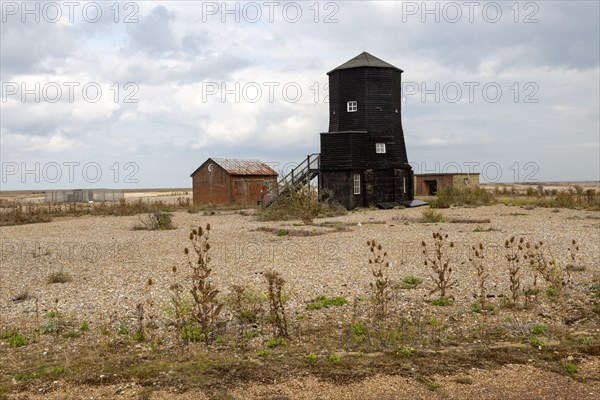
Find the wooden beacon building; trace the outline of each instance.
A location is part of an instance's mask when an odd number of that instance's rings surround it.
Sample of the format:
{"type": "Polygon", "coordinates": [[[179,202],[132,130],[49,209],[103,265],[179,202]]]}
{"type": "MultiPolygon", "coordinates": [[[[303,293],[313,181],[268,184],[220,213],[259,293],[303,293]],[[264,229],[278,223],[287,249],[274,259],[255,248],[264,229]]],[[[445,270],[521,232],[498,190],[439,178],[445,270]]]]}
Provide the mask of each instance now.
{"type": "Polygon", "coordinates": [[[329,131],[320,135],[319,189],[322,195],[329,195],[349,209],[380,204],[391,205],[412,200],[414,180],[412,169],[408,162],[402,126],[401,109],[401,78],[402,70],[368,53],[364,52],[329,72],[329,131]]]}

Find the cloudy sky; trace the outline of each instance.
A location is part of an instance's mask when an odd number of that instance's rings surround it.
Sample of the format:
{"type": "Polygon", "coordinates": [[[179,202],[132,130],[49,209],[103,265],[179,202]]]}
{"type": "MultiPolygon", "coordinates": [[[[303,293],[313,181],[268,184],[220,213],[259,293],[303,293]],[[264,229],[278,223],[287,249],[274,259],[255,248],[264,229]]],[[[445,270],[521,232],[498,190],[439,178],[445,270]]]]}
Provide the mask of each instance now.
{"type": "Polygon", "coordinates": [[[209,157],[260,159],[281,170],[319,150],[319,133],[328,129],[327,72],[365,50],[403,70],[403,122],[409,158],[416,172],[450,172],[457,169],[481,171],[488,182],[584,180],[600,180],[600,126],[599,5],[598,1],[473,2],[317,1],[299,2],[202,2],[198,1],[88,2],[2,2],[1,49],[1,153],[3,190],[85,187],[190,187],[190,173],[209,157]]]}

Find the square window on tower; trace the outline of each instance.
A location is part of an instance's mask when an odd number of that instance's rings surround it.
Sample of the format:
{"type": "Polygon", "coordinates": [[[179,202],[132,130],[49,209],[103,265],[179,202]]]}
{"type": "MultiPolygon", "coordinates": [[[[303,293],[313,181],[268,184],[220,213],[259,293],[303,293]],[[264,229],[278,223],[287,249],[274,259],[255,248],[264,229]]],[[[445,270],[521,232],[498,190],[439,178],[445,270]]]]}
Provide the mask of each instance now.
{"type": "Polygon", "coordinates": [[[347,112],[356,112],[357,110],[357,101],[348,101],[347,104],[347,112]]]}
{"type": "Polygon", "coordinates": [[[386,144],[384,143],[376,143],[376,153],[379,154],[385,154],[386,152],[386,144]]]}

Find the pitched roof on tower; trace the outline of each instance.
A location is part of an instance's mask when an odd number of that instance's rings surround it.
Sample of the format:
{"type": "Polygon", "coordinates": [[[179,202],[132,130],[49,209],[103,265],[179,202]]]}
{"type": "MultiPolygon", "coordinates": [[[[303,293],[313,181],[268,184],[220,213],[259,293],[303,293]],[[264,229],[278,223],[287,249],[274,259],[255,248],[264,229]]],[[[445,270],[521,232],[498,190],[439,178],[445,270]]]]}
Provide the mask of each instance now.
{"type": "Polygon", "coordinates": [[[363,52],[355,57],[327,73],[328,75],[333,72],[338,70],[356,68],[364,67],[381,68],[391,68],[399,70],[402,72],[404,71],[366,52],[363,52]]]}

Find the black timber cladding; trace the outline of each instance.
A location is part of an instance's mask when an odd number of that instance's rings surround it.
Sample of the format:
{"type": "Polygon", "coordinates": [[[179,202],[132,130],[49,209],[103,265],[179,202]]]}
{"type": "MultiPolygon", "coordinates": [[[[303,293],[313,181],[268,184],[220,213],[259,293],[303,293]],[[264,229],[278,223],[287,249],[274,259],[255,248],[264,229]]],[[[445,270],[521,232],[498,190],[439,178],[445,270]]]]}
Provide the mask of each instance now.
{"type": "Polygon", "coordinates": [[[332,192],[335,198],[348,208],[386,201],[404,201],[413,199],[413,173],[408,161],[402,126],[401,107],[401,78],[402,70],[367,53],[363,53],[329,72],[329,89],[330,115],[329,132],[321,133],[320,180],[320,189],[332,192]],[[361,184],[360,194],[354,194],[353,180],[355,175],[359,175],[361,184]],[[357,112],[348,112],[347,106],[348,101],[357,101],[357,112]],[[385,153],[376,153],[376,143],[385,143],[385,153]]]}

